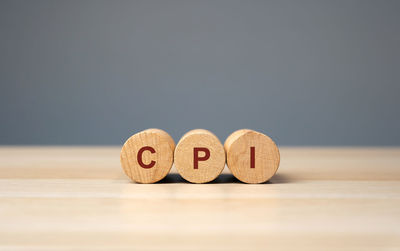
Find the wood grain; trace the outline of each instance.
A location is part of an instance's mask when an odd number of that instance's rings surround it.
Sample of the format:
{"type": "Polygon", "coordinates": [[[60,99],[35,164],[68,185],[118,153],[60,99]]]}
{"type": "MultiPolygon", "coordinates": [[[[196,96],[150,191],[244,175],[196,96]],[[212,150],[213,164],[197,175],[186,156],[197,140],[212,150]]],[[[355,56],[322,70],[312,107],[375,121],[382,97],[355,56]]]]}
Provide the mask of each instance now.
{"type": "Polygon", "coordinates": [[[400,243],[400,148],[280,148],[281,164],[277,174],[264,184],[247,185],[237,181],[227,169],[213,182],[199,185],[188,183],[179,176],[174,168],[166,178],[156,184],[139,184],[131,182],[122,171],[119,161],[120,146],[112,147],[0,147],[0,250],[160,250],[200,250],[204,249],[223,250],[399,250],[400,243]]]}
{"type": "Polygon", "coordinates": [[[215,180],[225,167],[225,150],[218,138],[212,132],[202,129],[196,129],[188,132],[180,139],[175,149],[174,160],[174,164],[180,175],[186,180],[193,183],[206,183],[215,180]],[[195,149],[198,149],[202,151],[196,152],[195,149]],[[196,162],[195,156],[199,157],[196,162]],[[194,163],[197,162],[197,165],[194,163]]]}
{"type": "Polygon", "coordinates": [[[275,174],[278,169],[280,161],[280,156],[278,148],[271,138],[264,134],[253,130],[246,129],[242,129],[236,131],[229,135],[224,144],[225,152],[226,150],[227,165],[234,176],[242,182],[253,184],[263,183],[267,181],[275,174]]]}
{"type": "Polygon", "coordinates": [[[121,150],[120,159],[121,165],[126,175],[134,181],[140,183],[154,183],[164,178],[169,172],[173,163],[173,156],[175,145],[174,141],[170,135],[164,131],[159,129],[148,129],[137,133],[130,137],[124,144],[121,150]]]}

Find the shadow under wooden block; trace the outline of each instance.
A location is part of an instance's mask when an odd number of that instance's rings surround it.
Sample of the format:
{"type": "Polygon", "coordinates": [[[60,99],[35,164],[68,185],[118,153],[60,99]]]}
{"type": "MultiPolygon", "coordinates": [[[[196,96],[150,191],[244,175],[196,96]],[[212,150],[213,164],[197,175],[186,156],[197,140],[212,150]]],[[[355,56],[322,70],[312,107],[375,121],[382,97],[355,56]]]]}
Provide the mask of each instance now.
{"type": "MultiPolygon", "coordinates": [[[[222,173],[214,180],[210,182],[206,183],[207,184],[226,184],[230,183],[245,184],[236,178],[232,174],[228,173],[222,173]]],[[[184,183],[191,184],[193,183],[187,181],[181,177],[178,173],[169,173],[165,178],[155,184],[181,183],[184,183]]],[[[287,175],[277,173],[273,178],[272,178],[268,181],[260,184],[278,184],[291,183],[296,181],[294,179],[290,179],[287,175]]]]}

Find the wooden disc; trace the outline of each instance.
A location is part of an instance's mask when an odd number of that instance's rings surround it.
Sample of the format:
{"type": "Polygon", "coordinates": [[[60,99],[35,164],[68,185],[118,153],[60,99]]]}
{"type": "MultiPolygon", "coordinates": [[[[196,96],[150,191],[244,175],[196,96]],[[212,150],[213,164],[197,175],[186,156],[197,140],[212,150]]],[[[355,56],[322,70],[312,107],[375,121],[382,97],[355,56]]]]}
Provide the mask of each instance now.
{"type": "Polygon", "coordinates": [[[220,141],[214,134],[209,131],[201,129],[197,129],[188,132],[182,137],[175,148],[174,163],[176,168],[182,177],[186,180],[193,183],[205,183],[213,180],[223,171],[225,164],[225,151],[220,141]]]}
{"type": "Polygon", "coordinates": [[[134,181],[140,183],[154,183],[164,178],[169,172],[172,166],[173,160],[173,156],[175,145],[174,141],[170,135],[164,131],[159,129],[147,129],[131,136],[124,144],[121,151],[120,158],[122,167],[126,175],[130,177],[134,181]]]}
{"type": "Polygon", "coordinates": [[[227,156],[227,166],[235,177],[241,181],[247,183],[253,183],[253,184],[266,182],[275,174],[279,166],[280,160],[280,156],[278,148],[271,138],[264,134],[248,129],[243,129],[233,132],[226,140],[224,146],[227,156]]]}

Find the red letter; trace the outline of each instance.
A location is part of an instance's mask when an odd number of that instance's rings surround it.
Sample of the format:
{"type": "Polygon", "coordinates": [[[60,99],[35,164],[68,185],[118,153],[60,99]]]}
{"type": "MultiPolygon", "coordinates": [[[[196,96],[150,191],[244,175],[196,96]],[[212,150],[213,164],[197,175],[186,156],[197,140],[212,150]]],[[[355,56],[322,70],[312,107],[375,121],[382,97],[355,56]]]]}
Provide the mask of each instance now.
{"type": "Polygon", "coordinates": [[[250,147],[250,168],[255,168],[255,147],[250,147]]]}
{"type": "Polygon", "coordinates": [[[210,155],[210,153],[209,149],[205,148],[199,148],[201,147],[197,148],[195,146],[194,151],[194,169],[198,169],[198,161],[204,161],[208,159],[209,159],[210,155]],[[201,151],[205,153],[206,154],[202,157],[199,157],[198,154],[199,151],[201,151]]]}
{"type": "Polygon", "coordinates": [[[144,146],[146,147],[142,147],[138,152],[137,156],[137,160],[139,164],[142,168],[152,168],[156,163],[156,162],[152,160],[149,165],[144,164],[142,160],[142,155],[144,151],[149,151],[154,154],[155,152],[154,148],[153,148],[149,146],[144,146]]]}

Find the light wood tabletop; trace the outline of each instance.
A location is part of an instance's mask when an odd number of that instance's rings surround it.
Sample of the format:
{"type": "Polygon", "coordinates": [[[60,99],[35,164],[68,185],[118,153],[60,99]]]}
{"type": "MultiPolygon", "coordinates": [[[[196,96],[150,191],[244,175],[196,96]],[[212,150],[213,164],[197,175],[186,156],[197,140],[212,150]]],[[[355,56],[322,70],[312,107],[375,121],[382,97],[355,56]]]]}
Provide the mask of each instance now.
{"type": "Polygon", "coordinates": [[[154,184],[136,184],[124,175],[119,161],[120,147],[0,147],[0,250],[158,250],[162,249],[173,250],[343,250],[400,250],[400,148],[281,148],[281,164],[276,175],[268,183],[255,185],[240,183],[225,169],[216,181],[206,184],[190,184],[183,180],[174,170],[161,182],[154,184]]]}

